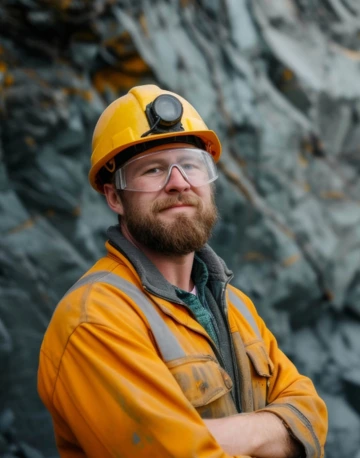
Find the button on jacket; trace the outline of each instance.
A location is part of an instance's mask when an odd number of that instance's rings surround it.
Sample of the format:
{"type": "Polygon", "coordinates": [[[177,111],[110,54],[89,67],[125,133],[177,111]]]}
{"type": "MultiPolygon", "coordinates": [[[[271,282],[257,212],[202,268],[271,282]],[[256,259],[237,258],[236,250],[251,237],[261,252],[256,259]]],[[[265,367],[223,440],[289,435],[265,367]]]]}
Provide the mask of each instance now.
{"type": "Polygon", "coordinates": [[[224,356],[189,309],[178,297],[174,286],[170,285],[150,261],[121,235],[118,225],[108,231],[107,255],[98,261],[65,295],[56,308],[41,347],[38,381],[39,394],[52,415],[57,445],[62,458],[131,458],[135,457],[222,458],[229,457],[219,446],[204,424],[201,418],[218,418],[244,412],[269,411],[281,418],[291,434],[301,442],[308,458],[324,457],[324,446],[327,429],[327,410],[309,378],[299,374],[296,368],[278,347],[275,338],[267,328],[249,298],[239,290],[229,285],[232,274],[208,245],[196,254],[206,264],[209,274],[207,287],[224,317],[230,349],[224,356]],[[227,372],[229,353],[232,365],[231,377],[227,372]]]}

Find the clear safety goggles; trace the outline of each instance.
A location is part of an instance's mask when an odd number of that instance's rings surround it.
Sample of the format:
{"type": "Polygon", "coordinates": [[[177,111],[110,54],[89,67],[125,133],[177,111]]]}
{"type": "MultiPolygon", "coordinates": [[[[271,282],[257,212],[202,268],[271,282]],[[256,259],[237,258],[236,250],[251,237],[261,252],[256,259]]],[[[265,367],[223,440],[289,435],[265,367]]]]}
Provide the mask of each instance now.
{"type": "Polygon", "coordinates": [[[211,155],[207,152],[196,148],[174,148],[146,154],[129,161],[115,172],[115,180],[116,188],[122,190],[148,192],[158,191],[164,188],[169,180],[174,167],[178,169],[184,179],[193,187],[200,187],[215,181],[218,177],[216,166],[211,155]]]}

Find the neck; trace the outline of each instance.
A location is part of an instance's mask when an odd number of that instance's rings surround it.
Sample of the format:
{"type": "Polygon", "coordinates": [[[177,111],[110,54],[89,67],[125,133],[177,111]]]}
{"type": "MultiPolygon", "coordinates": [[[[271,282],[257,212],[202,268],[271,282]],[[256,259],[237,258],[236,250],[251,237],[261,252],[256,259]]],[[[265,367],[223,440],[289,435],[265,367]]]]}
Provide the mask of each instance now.
{"type": "Polygon", "coordinates": [[[150,249],[136,241],[129,232],[126,226],[122,225],[121,227],[122,233],[132,244],[142,251],[161,273],[169,283],[177,287],[186,291],[191,291],[194,286],[191,276],[194,258],[194,253],[190,253],[186,255],[166,255],[150,249]]]}

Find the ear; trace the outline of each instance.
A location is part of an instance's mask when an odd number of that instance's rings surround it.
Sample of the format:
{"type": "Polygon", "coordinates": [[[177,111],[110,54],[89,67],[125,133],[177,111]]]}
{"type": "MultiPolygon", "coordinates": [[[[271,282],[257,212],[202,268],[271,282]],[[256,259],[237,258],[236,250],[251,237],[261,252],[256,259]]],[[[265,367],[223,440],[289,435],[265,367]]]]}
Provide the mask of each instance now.
{"type": "Polygon", "coordinates": [[[111,210],[120,215],[124,215],[124,210],[123,205],[120,198],[117,193],[115,187],[111,184],[104,184],[104,192],[107,202],[107,203],[111,210]]]}

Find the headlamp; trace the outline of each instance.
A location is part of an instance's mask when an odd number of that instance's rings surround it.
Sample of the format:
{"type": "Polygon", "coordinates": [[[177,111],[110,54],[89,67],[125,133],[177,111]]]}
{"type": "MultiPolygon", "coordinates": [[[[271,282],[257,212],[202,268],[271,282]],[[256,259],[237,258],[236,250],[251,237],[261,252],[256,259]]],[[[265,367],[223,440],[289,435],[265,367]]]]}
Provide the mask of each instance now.
{"type": "Polygon", "coordinates": [[[151,129],[140,136],[144,137],[152,133],[162,133],[183,131],[184,129],[181,124],[181,120],[183,113],[183,107],[179,99],[169,94],[162,94],[156,98],[149,104],[147,106],[145,112],[151,129]]]}

